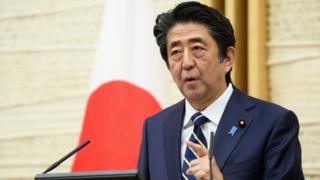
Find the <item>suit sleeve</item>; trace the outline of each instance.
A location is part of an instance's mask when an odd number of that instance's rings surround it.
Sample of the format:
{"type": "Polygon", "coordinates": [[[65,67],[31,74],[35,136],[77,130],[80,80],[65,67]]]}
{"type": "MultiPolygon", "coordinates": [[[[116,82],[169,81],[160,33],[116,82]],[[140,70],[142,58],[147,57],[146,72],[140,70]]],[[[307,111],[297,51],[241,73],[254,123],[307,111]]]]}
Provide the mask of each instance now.
{"type": "Polygon", "coordinates": [[[266,147],[266,155],[264,161],[264,180],[303,180],[304,178],[302,169],[301,164],[301,150],[300,143],[298,138],[299,130],[299,125],[298,120],[296,116],[293,112],[289,111],[276,123],[276,125],[272,131],[271,135],[266,147]]]}
{"type": "Polygon", "coordinates": [[[142,136],[142,140],[140,148],[140,152],[138,162],[138,175],[140,180],[146,180],[150,179],[149,174],[148,156],[148,143],[147,126],[147,119],[144,123],[142,136]]]}

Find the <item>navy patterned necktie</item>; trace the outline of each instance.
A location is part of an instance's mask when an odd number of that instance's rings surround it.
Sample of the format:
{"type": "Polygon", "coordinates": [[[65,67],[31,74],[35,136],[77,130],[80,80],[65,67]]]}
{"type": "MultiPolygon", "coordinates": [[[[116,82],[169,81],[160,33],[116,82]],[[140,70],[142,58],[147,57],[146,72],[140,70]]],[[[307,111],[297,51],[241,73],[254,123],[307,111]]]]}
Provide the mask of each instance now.
{"type": "MultiPolygon", "coordinates": [[[[201,125],[202,125],[209,121],[209,119],[207,118],[199,112],[196,112],[191,118],[191,119],[194,123],[194,128],[190,137],[189,141],[190,141],[194,143],[199,144],[204,147],[207,148],[207,142],[205,137],[201,129],[201,125]]],[[[195,159],[199,158],[198,156],[191,148],[187,147],[186,150],[183,162],[182,173],[182,174],[183,179],[190,180],[195,180],[197,179],[193,176],[187,175],[186,172],[189,167],[190,162],[195,159]]]]}

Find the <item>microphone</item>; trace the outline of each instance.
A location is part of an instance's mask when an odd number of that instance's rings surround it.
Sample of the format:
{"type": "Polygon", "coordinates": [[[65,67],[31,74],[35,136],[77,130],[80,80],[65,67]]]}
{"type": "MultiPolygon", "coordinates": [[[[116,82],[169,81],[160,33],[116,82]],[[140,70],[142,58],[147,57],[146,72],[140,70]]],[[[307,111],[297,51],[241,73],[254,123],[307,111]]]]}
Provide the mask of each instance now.
{"type": "Polygon", "coordinates": [[[90,140],[86,140],[85,142],[81,144],[73,150],[63,157],[48,167],[42,174],[46,174],[48,172],[52,170],[58,166],[67,159],[74,154],[79,151],[84,147],[90,143],[90,140]]]}
{"type": "Polygon", "coordinates": [[[210,143],[209,156],[208,154],[209,160],[209,166],[210,180],[213,180],[212,165],[211,161],[212,161],[213,156],[213,152],[214,136],[214,132],[212,131],[210,135],[210,143]]]}

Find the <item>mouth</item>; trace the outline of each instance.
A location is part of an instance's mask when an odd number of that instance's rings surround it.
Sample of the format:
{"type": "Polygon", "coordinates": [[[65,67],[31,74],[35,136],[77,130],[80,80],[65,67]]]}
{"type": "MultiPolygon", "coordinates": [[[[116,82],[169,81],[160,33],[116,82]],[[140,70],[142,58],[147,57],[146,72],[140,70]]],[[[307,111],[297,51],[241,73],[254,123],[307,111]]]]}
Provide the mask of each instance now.
{"type": "Polygon", "coordinates": [[[190,83],[192,83],[198,80],[198,78],[194,77],[187,77],[189,78],[185,78],[185,82],[189,84],[190,83]]]}
{"type": "Polygon", "coordinates": [[[186,83],[186,85],[190,86],[188,85],[192,85],[193,86],[197,81],[198,79],[199,81],[200,77],[198,73],[194,71],[184,71],[182,74],[182,78],[184,83],[186,83]]]}
{"type": "Polygon", "coordinates": [[[194,77],[189,77],[187,78],[186,79],[187,83],[189,81],[193,81],[197,79],[194,77]]]}

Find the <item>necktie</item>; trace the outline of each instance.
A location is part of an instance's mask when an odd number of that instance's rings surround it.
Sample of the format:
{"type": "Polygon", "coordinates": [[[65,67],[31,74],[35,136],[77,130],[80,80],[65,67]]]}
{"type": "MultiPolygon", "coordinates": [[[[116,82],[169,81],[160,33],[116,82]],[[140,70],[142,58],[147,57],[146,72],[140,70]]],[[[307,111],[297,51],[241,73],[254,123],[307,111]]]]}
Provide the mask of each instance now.
{"type": "MultiPolygon", "coordinates": [[[[194,128],[189,140],[190,141],[194,143],[196,143],[207,148],[207,143],[204,135],[201,129],[201,125],[202,125],[210,120],[207,118],[199,112],[196,112],[191,118],[191,119],[194,123],[194,128]]],[[[186,150],[183,163],[182,171],[182,175],[184,179],[191,180],[195,180],[195,177],[193,176],[187,175],[186,172],[189,167],[189,163],[193,160],[199,157],[197,155],[191,148],[187,147],[186,150]]]]}

